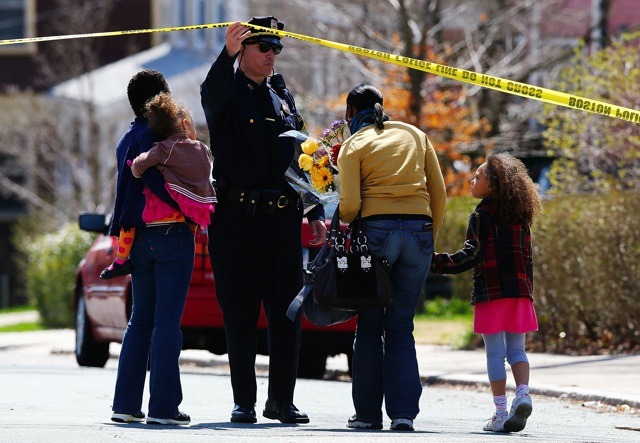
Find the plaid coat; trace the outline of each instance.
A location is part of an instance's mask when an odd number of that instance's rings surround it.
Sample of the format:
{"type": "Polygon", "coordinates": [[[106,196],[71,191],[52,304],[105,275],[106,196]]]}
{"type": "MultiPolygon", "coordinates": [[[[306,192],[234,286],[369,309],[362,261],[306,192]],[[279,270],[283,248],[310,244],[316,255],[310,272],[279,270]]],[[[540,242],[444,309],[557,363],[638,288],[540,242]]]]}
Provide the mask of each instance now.
{"type": "Polygon", "coordinates": [[[444,253],[434,253],[430,271],[442,274],[455,274],[474,268],[471,304],[504,298],[526,298],[533,299],[533,259],[530,227],[526,225],[497,226],[495,207],[490,198],[484,198],[469,217],[468,227],[464,248],[452,254],[444,253]]]}

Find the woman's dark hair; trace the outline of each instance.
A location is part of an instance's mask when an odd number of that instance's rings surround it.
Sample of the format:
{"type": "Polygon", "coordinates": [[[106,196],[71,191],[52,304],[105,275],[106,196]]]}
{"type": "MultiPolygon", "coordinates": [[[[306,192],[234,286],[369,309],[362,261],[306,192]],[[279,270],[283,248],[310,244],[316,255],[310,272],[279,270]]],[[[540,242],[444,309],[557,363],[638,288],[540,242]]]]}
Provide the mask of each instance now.
{"type": "Polygon", "coordinates": [[[378,129],[384,129],[383,120],[384,115],[383,104],[383,98],[382,94],[378,89],[371,85],[363,83],[353,88],[349,93],[346,100],[347,105],[349,105],[358,112],[368,109],[373,109],[375,118],[375,124],[378,129]]]}
{"type": "Polygon", "coordinates": [[[159,93],[165,93],[169,94],[170,90],[167,82],[163,74],[157,71],[148,69],[141,71],[134,75],[130,80],[127,89],[128,98],[133,111],[137,118],[143,116],[145,104],[148,101],[159,93]]]}

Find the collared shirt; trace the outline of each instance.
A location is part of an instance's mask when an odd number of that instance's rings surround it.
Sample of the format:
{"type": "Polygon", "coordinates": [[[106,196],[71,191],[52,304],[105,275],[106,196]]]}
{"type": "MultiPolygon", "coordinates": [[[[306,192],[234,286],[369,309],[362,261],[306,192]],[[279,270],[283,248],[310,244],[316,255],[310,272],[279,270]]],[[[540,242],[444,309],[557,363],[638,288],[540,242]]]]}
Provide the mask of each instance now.
{"type": "Polygon", "coordinates": [[[471,304],[505,298],[528,298],[533,300],[533,265],[531,231],[528,225],[498,226],[496,216],[495,207],[490,198],[485,198],[479,203],[474,212],[470,215],[464,247],[453,254],[445,253],[435,253],[430,270],[440,274],[457,274],[473,268],[473,287],[471,304]]]}

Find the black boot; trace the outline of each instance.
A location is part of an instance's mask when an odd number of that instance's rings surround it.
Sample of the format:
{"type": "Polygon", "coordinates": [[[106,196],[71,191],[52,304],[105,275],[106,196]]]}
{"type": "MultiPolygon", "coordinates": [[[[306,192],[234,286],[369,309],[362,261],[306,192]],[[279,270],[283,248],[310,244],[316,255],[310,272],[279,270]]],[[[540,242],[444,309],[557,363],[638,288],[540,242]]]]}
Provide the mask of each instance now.
{"type": "Polygon", "coordinates": [[[242,406],[235,404],[233,409],[231,415],[230,421],[238,423],[256,423],[257,421],[255,409],[253,405],[249,406],[242,406]]]}

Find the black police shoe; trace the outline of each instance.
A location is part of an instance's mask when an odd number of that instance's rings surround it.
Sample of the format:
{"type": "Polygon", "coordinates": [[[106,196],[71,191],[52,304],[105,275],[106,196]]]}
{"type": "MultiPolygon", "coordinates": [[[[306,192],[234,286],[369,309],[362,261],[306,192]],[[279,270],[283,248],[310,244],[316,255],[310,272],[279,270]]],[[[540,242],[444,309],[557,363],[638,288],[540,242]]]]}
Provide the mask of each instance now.
{"type": "Polygon", "coordinates": [[[254,406],[242,406],[235,404],[233,409],[231,415],[230,421],[238,423],[256,423],[257,421],[256,414],[254,406]]]}
{"type": "Polygon", "coordinates": [[[267,399],[263,413],[264,418],[278,420],[283,423],[309,423],[309,418],[307,414],[299,411],[292,403],[286,404],[267,399]]]}

